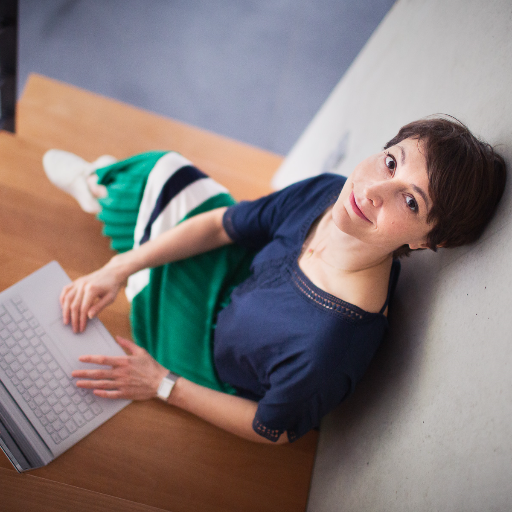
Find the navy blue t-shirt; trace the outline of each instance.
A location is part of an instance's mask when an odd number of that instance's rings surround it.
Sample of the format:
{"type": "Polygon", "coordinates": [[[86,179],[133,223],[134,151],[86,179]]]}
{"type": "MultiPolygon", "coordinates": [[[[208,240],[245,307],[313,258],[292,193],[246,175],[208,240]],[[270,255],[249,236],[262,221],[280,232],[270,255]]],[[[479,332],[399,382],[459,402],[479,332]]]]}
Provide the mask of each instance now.
{"type": "MultiPolygon", "coordinates": [[[[387,318],[381,313],[368,313],[317,288],[299,268],[298,259],[308,232],[314,222],[337,198],[346,180],[339,175],[325,174],[298,183],[255,201],[245,201],[229,208],[224,215],[224,227],[233,241],[258,251],[251,266],[251,276],[233,291],[230,304],[219,313],[214,338],[214,361],[220,379],[232,385],[240,395],[259,402],[252,428],[259,434],[275,442],[284,431],[291,442],[319,425],[321,418],[352,393],[368,366],[385,333],[387,318]]],[[[396,260],[392,267],[388,299],[397,282],[400,266],[396,260]]]]}

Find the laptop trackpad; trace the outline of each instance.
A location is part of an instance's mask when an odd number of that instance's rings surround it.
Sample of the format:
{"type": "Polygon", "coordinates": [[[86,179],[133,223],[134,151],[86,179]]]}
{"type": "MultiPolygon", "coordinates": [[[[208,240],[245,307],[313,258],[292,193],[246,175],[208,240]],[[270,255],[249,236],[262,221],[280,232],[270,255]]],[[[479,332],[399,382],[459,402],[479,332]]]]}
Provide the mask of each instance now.
{"type": "Polygon", "coordinates": [[[77,360],[82,355],[124,355],[123,351],[115,342],[109,334],[107,339],[101,329],[102,325],[96,319],[89,321],[84,333],[74,334],[70,326],[64,325],[61,318],[52,323],[49,330],[50,337],[54,338],[55,342],[54,345],[72,370],[79,369],[85,369],[100,368],[100,366],[87,363],[83,363],[77,360]]]}

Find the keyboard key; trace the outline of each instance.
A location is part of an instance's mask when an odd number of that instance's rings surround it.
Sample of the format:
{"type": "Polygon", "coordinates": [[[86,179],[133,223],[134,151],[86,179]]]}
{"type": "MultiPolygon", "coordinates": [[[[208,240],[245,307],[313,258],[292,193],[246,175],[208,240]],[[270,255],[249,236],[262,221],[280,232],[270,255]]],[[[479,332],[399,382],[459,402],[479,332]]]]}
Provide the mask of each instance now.
{"type": "Polygon", "coordinates": [[[66,409],[70,415],[74,415],[77,411],[77,408],[75,404],[72,403],[66,407],[66,409]]]}
{"type": "Polygon", "coordinates": [[[52,378],[53,377],[51,372],[47,370],[42,375],[42,376],[47,382],[51,380],[52,378]]]}
{"type": "Polygon", "coordinates": [[[69,438],[69,433],[67,429],[68,428],[62,427],[64,428],[60,429],[58,433],[62,440],[65,440],[68,436],[69,438]]]}
{"type": "Polygon", "coordinates": [[[27,346],[29,347],[25,348],[25,352],[24,352],[27,357],[30,358],[34,355],[35,355],[35,349],[31,346],[27,346]]]}
{"type": "Polygon", "coordinates": [[[53,407],[58,401],[57,397],[53,394],[47,398],[48,403],[53,407]]]}
{"type": "Polygon", "coordinates": [[[29,407],[33,410],[35,410],[37,408],[37,404],[32,400],[28,402],[29,407]]]}
{"type": "Polygon", "coordinates": [[[27,375],[26,371],[22,368],[16,373],[16,377],[21,381],[22,381],[27,378],[28,375],[27,375]]]}
{"type": "Polygon", "coordinates": [[[42,360],[46,363],[50,363],[53,360],[51,355],[47,352],[41,356],[42,360]]]}
{"type": "Polygon", "coordinates": [[[12,318],[15,322],[19,322],[22,320],[22,316],[15,305],[11,302],[7,301],[9,302],[4,303],[4,306],[8,313],[12,318]]]}
{"type": "Polygon", "coordinates": [[[63,411],[63,412],[59,414],[59,418],[65,425],[70,418],[69,413],[68,415],[67,411],[63,411]]]}
{"type": "Polygon", "coordinates": [[[6,370],[8,367],[7,361],[6,363],[4,359],[0,360],[0,365],[2,368],[2,369],[6,370]]]}
{"type": "Polygon", "coordinates": [[[21,331],[25,331],[30,328],[29,327],[28,323],[24,320],[18,323],[18,327],[21,331]]]}
{"type": "Polygon", "coordinates": [[[33,319],[33,314],[28,310],[24,312],[23,311],[23,316],[27,321],[31,319],[32,317],[33,319]]]}
{"type": "Polygon", "coordinates": [[[39,377],[35,382],[35,384],[38,389],[43,389],[41,388],[45,387],[46,382],[45,381],[42,377],[39,377]]]}
{"type": "Polygon", "coordinates": [[[46,370],[47,368],[44,362],[40,362],[36,367],[38,373],[42,375],[46,370]]]}
{"type": "MultiPolygon", "coordinates": [[[[44,345],[42,344],[38,344],[38,346],[36,346],[36,352],[41,356],[46,353],[46,349],[44,345]]],[[[38,341],[40,341],[39,339],[38,341]]]]}
{"type": "Polygon", "coordinates": [[[60,401],[63,406],[66,407],[71,404],[71,400],[68,395],[64,395],[61,399],[60,401]]]}
{"type": "Polygon", "coordinates": [[[15,356],[11,353],[10,353],[6,355],[4,359],[9,365],[12,364],[15,359],[15,356]]]}
{"type": "Polygon", "coordinates": [[[26,388],[21,384],[20,384],[16,386],[16,388],[20,394],[23,394],[26,390],[26,388]]]}
{"type": "Polygon", "coordinates": [[[15,357],[19,356],[22,352],[22,349],[18,346],[14,346],[11,351],[12,355],[16,356],[15,357]]]}
{"type": "Polygon", "coordinates": [[[57,418],[53,423],[52,421],[52,425],[55,430],[58,431],[63,428],[64,425],[63,424],[60,420],[60,419],[57,418]]]}
{"type": "Polygon", "coordinates": [[[91,410],[87,410],[84,414],[84,416],[85,420],[90,421],[93,417],[94,419],[94,415],[91,410]]]}
{"type": "Polygon", "coordinates": [[[28,358],[25,353],[21,353],[18,357],[17,359],[20,364],[22,365],[28,361],[28,358]]]}
{"type": "Polygon", "coordinates": [[[5,328],[3,328],[0,332],[0,336],[3,340],[7,339],[7,338],[10,334],[9,330],[5,328]]]}
{"type": "Polygon", "coordinates": [[[36,417],[40,418],[42,417],[42,413],[40,409],[38,408],[37,407],[34,411],[34,412],[36,416],[36,417]]]}
{"type": "MultiPolygon", "coordinates": [[[[24,333],[25,337],[30,340],[34,338],[35,336],[35,334],[33,330],[29,328],[24,333]]],[[[37,340],[39,339],[37,338],[36,338],[37,340]]]]}
{"type": "Polygon", "coordinates": [[[13,372],[17,372],[18,371],[22,368],[20,363],[16,360],[12,362],[10,367],[13,372]]]}
{"type": "Polygon", "coordinates": [[[55,404],[53,408],[54,412],[58,415],[64,411],[64,408],[60,402],[59,402],[55,404]]]}
{"type": "Polygon", "coordinates": [[[88,405],[83,402],[82,402],[78,404],[78,410],[82,413],[84,413],[87,409],[88,411],[88,405]]]}
{"type": "Polygon", "coordinates": [[[55,432],[51,435],[51,436],[55,443],[58,444],[61,442],[61,439],[59,435],[55,432]]]}
{"type": "Polygon", "coordinates": [[[77,426],[73,420],[74,419],[69,419],[65,424],[66,427],[70,433],[72,433],[76,431],[78,427],[77,426]]]}
{"type": "Polygon", "coordinates": [[[101,413],[102,412],[102,408],[101,407],[98,403],[95,402],[91,404],[91,410],[97,415],[101,413]]]}
{"type": "MultiPolygon", "coordinates": [[[[13,338],[17,341],[21,341],[19,340],[24,339],[24,337],[21,331],[17,330],[13,332],[13,338]]],[[[28,342],[27,343],[28,345],[28,342]]]]}
{"type": "Polygon", "coordinates": [[[5,340],[5,344],[10,348],[14,347],[16,344],[16,342],[13,337],[10,336],[10,337],[5,340]]]}
{"type": "Polygon", "coordinates": [[[52,390],[47,386],[44,386],[41,390],[41,394],[45,397],[47,398],[52,394],[52,390]]]}
{"type": "MultiPolygon", "coordinates": [[[[19,341],[19,346],[24,349],[28,347],[29,346],[29,342],[26,338],[22,337],[19,341]]],[[[16,338],[16,331],[13,336],[16,338]]],[[[18,330],[17,332],[19,332],[18,330]]]]}
{"type": "Polygon", "coordinates": [[[42,416],[40,419],[41,424],[44,426],[46,426],[48,423],[48,421],[45,416],[42,416]]]}
{"type": "Polygon", "coordinates": [[[51,423],[50,423],[45,427],[47,432],[50,434],[52,434],[54,431],[54,429],[51,423]]]}
{"type": "Polygon", "coordinates": [[[38,354],[36,352],[30,359],[31,363],[34,365],[40,364],[38,363],[41,362],[41,360],[38,354]]]}
{"type": "Polygon", "coordinates": [[[60,399],[63,395],[64,397],[65,391],[61,388],[57,388],[54,392],[55,396],[60,399]]]}
{"type": "Polygon", "coordinates": [[[0,318],[0,319],[4,325],[6,325],[10,323],[12,319],[11,318],[7,313],[4,313],[0,318]]]}
{"type": "Polygon", "coordinates": [[[35,403],[39,406],[41,406],[46,401],[44,396],[41,393],[34,398],[35,403]]]}
{"type": "Polygon", "coordinates": [[[28,389],[28,391],[29,395],[33,398],[34,397],[39,393],[39,389],[34,385],[28,389]]]}
{"type": "Polygon", "coordinates": [[[0,356],[4,357],[10,351],[8,346],[6,345],[1,345],[0,348],[0,356]]]}
{"type": "Polygon", "coordinates": [[[13,322],[12,322],[7,325],[7,329],[12,333],[17,330],[17,325],[13,322]]]}
{"type": "MultiPolygon", "coordinates": [[[[43,327],[39,326],[37,327],[35,327],[35,333],[40,337],[44,335],[45,333],[43,327]]],[[[33,326],[29,321],[29,323],[30,324],[32,328],[33,326]]],[[[37,321],[36,322],[37,324],[37,321]]]]}
{"type": "Polygon", "coordinates": [[[28,389],[32,384],[32,379],[31,379],[27,377],[22,381],[22,385],[26,388],[28,389]]]}
{"type": "Polygon", "coordinates": [[[16,373],[11,379],[11,383],[12,382],[14,386],[18,386],[20,384],[20,380],[16,377],[16,373]]]}
{"type": "Polygon", "coordinates": [[[39,324],[39,322],[34,318],[31,319],[30,318],[28,322],[30,327],[34,329],[38,328],[39,324]]]}
{"type": "Polygon", "coordinates": [[[31,372],[35,368],[33,363],[31,358],[31,360],[26,362],[23,366],[24,370],[27,372],[31,372]]]}
{"type": "Polygon", "coordinates": [[[49,381],[48,386],[53,390],[55,390],[58,386],[59,388],[59,383],[54,379],[53,379],[49,381]]]}
{"type": "Polygon", "coordinates": [[[32,380],[33,381],[37,380],[40,374],[37,370],[38,369],[34,369],[29,372],[29,376],[32,380]]]}
{"type": "Polygon", "coordinates": [[[46,414],[46,419],[47,417],[48,421],[52,423],[58,419],[58,418],[54,411],[53,410],[49,410],[51,411],[46,414]]]}
{"type": "Polygon", "coordinates": [[[76,423],[78,426],[79,427],[83,426],[86,422],[84,418],[80,413],[77,413],[73,415],[73,418],[76,423]]]}
{"type": "Polygon", "coordinates": [[[64,372],[59,368],[54,373],[54,377],[58,380],[59,380],[65,376],[64,372]]]}
{"type": "Polygon", "coordinates": [[[47,403],[45,403],[41,405],[40,408],[43,413],[44,414],[48,414],[51,410],[50,405],[47,403]]]}

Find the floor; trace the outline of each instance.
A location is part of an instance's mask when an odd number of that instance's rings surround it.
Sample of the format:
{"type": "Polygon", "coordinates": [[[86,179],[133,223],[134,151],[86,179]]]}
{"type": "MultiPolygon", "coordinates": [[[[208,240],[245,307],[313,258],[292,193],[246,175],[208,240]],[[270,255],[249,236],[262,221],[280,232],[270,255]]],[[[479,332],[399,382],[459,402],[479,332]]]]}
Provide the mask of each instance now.
{"type": "Polygon", "coordinates": [[[241,2],[234,0],[108,0],[19,0],[20,21],[19,42],[19,88],[20,95],[31,72],[36,72],[125,102],[283,155],[287,153],[393,4],[395,0],[314,0],[249,0],[241,2]]]}

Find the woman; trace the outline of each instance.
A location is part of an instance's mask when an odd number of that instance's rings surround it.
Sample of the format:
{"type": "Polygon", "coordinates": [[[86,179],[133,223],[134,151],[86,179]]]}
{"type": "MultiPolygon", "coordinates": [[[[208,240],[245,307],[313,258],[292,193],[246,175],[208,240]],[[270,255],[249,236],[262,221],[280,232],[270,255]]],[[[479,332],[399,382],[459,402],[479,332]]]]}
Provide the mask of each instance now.
{"type": "Polygon", "coordinates": [[[60,295],[64,321],[82,332],[87,322],[113,300],[128,277],[127,295],[133,300],[131,318],[136,343],[118,337],[127,357],[83,356],[82,361],[106,366],[104,370],[76,370],[77,386],[91,389],[100,397],[142,399],[161,398],[239,436],[256,441],[281,443],[295,440],[319,424],[321,418],[354,390],[382,339],[387,325],[387,309],[401,268],[396,258],[418,249],[459,246],[476,240],[494,213],[505,186],[505,164],[490,146],[477,140],[462,123],[443,118],[429,118],[405,125],[383,150],[360,163],[347,179],[336,175],[323,175],[304,181],[256,201],[234,204],[227,191],[207,178],[177,153],[151,153],[101,168],[107,160],[90,164],[71,155],[53,151],[44,156],[45,171],[53,182],[72,193],[89,211],[102,207],[99,216],[120,253],[99,270],[68,285],[60,295]]]}

